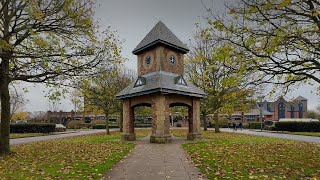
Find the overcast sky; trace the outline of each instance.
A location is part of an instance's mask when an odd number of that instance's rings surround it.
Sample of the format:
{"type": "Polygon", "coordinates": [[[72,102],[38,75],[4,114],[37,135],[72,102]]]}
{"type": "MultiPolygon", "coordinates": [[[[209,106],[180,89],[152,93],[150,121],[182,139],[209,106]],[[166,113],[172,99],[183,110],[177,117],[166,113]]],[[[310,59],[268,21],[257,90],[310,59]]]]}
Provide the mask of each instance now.
{"type": "MultiPolygon", "coordinates": [[[[188,44],[190,38],[191,40],[196,30],[195,23],[204,23],[203,17],[207,14],[200,0],[99,0],[96,2],[100,5],[96,9],[96,13],[95,17],[99,22],[102,29],[106,29],[108,26],[117,31],[117,34],[123,42],[123,50],[122,55],[129,60],[125,63],[127,67],[136,71],[137,67],[136,56],[132,54],[132,51],[159,20],[165,23],[170,30],[183,42],[188,44]]],[[[37,85],[35,88],[33,84],[28,84],[29,92],[25,95],[29,102],[25,109],[28,111],[45,111],[49,110],[48,100],[44,97],[46,93],[42,85],[37,85]]],[[[315,94],[315,87],[306,86],[304,87],[299,87],[292,93],[288,94],[287,99],[301,95],[308,99],[309,99],[308,104],[309,108],[313,109],[320,103],[320,97],[315,94]]],[[[223,0],[204,0],[207,6],[215,10],[216,11],[223,12],[223,0]]],[[[61,102],[61,109],[64,111],[69,111],[74,108],[68,99],[61,102]]]]}

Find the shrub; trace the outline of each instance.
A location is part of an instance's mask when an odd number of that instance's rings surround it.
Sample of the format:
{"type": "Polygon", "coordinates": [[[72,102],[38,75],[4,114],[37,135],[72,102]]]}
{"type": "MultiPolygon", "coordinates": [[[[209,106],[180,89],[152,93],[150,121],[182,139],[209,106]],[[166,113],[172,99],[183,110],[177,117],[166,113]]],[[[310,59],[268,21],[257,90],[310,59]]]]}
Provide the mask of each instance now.
{"type": "MultiPolygon", "coordinates": [[[[253,122],[249,123],[249,129],[261,129],[261,123],[259,122],[253,122]]],[[[264,124],[262,124],[262,128],[264,128],[264,124]]]]}
{"type": "Polygon", "coordinates": [[[275,125],[276,130],[278,131],[282,131],[299,132],[320,132],[320,122],[276,122],[275,125]]]}
{"type": "Polygon", "coordinates": [[[93,129],[106,129],[106,124],[97,124],[93,126],[93,129]]]}
{"type": "Polygon", "coordinates": [[[70,121],[69,123],[68,121],[67,128],[70,129],[79,129],[88,128],[92,128],[93,124],[89,123],[85,123],[82,121],[70,121]]]}
{"type": "Polygon", "coordinates": [[[264,128],[264,130],[272,131],[276,131],[275,125],[265,125],[264,128]]]}
{"type": "Polygon", "coordinates": [[[249,127],[249,123],[243,123],[243,127],[244,129],[248,129],[249,127]]]}
{"type": "Polygon", "coordinates": [[[55,129],[56,125],[52,123],[40,124],[42,123],[25,123],[23,124],[11,124],[10,127],[10,133],[50,133],[55,132],[55,129]]]}
{"type": "Polygon", "coordinates": [[[99,124],[105,124],[106,122],[106,120],[95,120],[91,121],[91,123],[93,126],[99,124]]]}
{"type": "MultiPolygon", "coordinates": [[[[97,124],[93,126],[93,129],[106,129],[106,124],[97,124]]],[[[119,128],[118,124],[112,123],[110,123],[109,126],[109,128],[119,128]]]]}

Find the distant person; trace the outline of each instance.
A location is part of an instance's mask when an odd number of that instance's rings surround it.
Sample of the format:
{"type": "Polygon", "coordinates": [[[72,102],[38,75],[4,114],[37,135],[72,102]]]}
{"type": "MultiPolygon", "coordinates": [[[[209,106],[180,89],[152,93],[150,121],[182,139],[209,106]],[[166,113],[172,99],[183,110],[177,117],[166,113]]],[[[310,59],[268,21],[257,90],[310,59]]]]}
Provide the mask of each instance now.
{"type": "Polygon", "coordinates": [[[234,121],[233,123],[233,131],[236,131],[237,129],[236,123],[234,121]]]}
{"type": "Polygon", "coordinates": [[[240,131],[241,130],[242,132],[243,125],[241,121],[239,124],[240,131]]]}

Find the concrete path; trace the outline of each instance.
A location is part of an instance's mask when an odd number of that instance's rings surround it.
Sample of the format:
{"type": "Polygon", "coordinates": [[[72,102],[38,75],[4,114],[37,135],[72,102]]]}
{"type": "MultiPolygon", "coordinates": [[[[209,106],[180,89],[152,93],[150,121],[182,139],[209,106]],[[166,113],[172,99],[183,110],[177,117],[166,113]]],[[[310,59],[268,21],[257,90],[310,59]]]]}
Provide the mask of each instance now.
{"type": "MultiPolygon", "coordinates": [[[[98,129],[96,130],[92,130],[80,131],[69,133],[53,135],[44,136],[30,137],[23,138],[11,139],[10,141],[10,145],[24,144],[26,143],[42,141],[55,139],[71,137],[83,135],[85,135],[99,133],[107,131],[104,129],[98,129]]],[[[114,131],[119,129],[110,129],[110,131],[114,131]]]]}
{"type": "Polygon", "coordinates": [[[149,138],[150,137],[135,141],[136,145],[134,149],[131,153],[108,172],[102,179],[121,180],[185,180],[189,180],[204,179],[198,169],[194,165],[182,148],[181,145],[183,143],[191,142],[186,140],[177,138],[173,138],[172,143],[168,144],[153,144],[149,143],[149,138]]]}
{"type": "Polygon", "coordinates": [[[242,131],[238,129],[237,131],[233,131],[233,129],[225,128],[224,128],[219,129],[223,132],[230,132],[246,134],[261,136],[279,138],[289,139],[292,140],[301,141],[315,143],[320,143],[320,137],[308,136],[298,135],[288,134],[278,133],[274,132],[258,131],[243,129],[242,131]]]}

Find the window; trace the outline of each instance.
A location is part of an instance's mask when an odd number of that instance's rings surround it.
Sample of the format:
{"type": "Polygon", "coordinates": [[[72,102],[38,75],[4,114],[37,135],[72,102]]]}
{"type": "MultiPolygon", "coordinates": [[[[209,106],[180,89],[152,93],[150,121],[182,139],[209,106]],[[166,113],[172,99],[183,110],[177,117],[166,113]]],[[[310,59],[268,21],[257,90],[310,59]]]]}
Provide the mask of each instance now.
{"type": "Polygon", "coordinates": [[[175,64],[176,60],[174,56],[172,54],[169,59],[169,61],[172,65],[175,64]]]}
{"type": "Polygon", "coordinates": [[[145,79],[142,77],[138,77],[138,78],[134,86],[134,87],[138,87],[144,85],[145,85],[145,79]]]}
{"type": "Polygon", "coordinates": [[[303,118],[303,104],[301,103],[299,103],[299,118],[303,118]]]}
{"type": "Polygon", "coordinates": [[[270,103],[267,103],[267,111],[271,112],[270,103]]]}
{"type": "Polygon", "coordinates": [[[291,105],[291,118],[294,118],[294,105],[291,105]]]}
{"type": "Polygon", "coordinates": [[[149,56],[147,56],[145,60],[145,64],[149,66],[151,63],[151,57],[149,56]]]}
{"type": "Polygon", "coordinates": [[[181,76],[180,75],[176,81],[176,84],[179,85],[187,86],[187,84],[183,77],[181,76]]]}
{"type": "Polygon", "coordinates": [[[281,118],[285,118],[285,106],[283,102],[280,102],[278,105],[278,118],[280,119],[281,118]]]}

